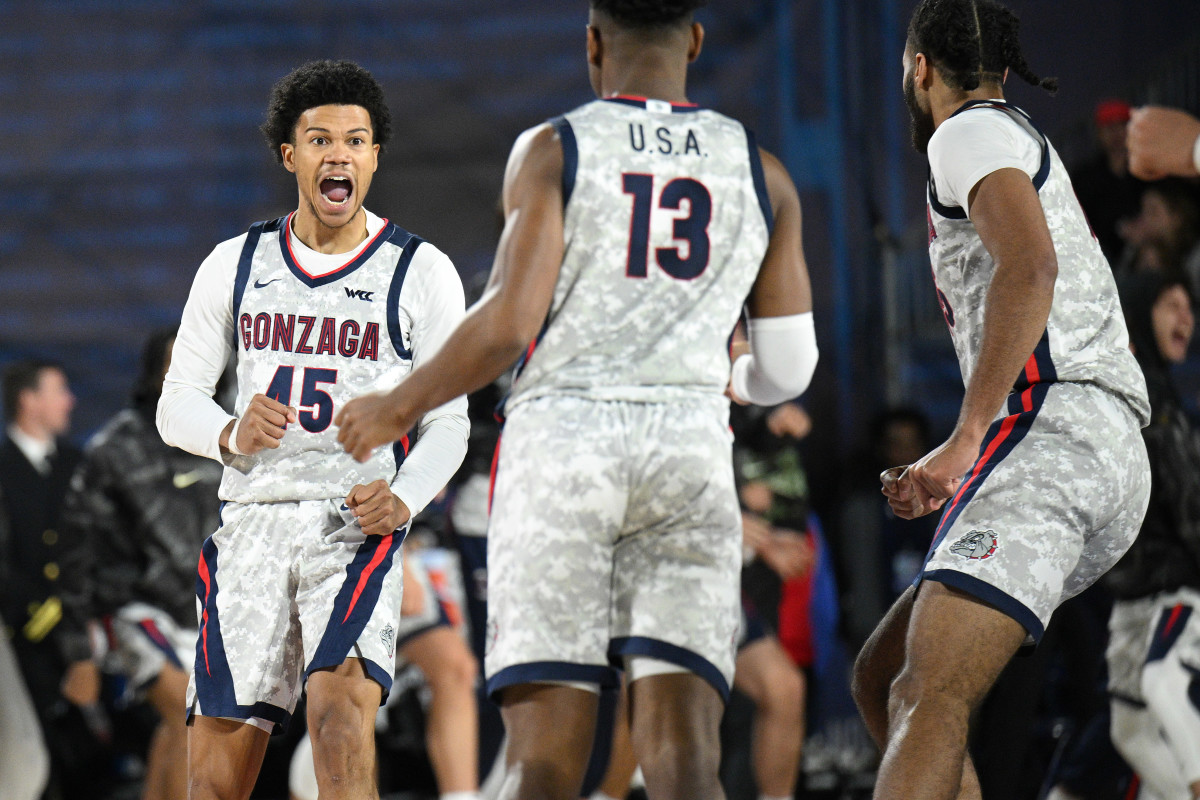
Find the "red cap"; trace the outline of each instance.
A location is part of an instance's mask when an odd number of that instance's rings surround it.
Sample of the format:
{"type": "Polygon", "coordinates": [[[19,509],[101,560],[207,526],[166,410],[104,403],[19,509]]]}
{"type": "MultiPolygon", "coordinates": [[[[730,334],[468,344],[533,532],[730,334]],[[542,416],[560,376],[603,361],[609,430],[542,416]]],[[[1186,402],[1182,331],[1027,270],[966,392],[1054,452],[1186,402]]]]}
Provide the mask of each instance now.
{"type": "Polygon", "coordinates": [[[1128,122],[1131,115],[1131,107],[1127,102],[1117,99],[1109,99],[1098,103],[1095,109],[1094,118],[1097,126],[1103,126],[1128,122]]]}

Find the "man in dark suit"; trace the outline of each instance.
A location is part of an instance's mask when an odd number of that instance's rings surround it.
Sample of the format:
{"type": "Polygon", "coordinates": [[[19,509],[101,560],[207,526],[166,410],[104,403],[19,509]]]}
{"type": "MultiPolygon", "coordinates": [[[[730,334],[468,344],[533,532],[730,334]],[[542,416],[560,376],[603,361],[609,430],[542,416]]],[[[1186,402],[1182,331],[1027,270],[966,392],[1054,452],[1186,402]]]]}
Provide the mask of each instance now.
{"type": "MultiPolygon", "coordinates": [[[[78,726],[63,721],[78,714],[67,707],[64,693],[65,664],[53,636],[63,613],[56,586],[59,577],[57,521],[62,500],[80,457],[80,451],[62,438],[66,434],[74,401],[63,368],[54,362],[31,360],[11,364],[4,370],[2,386],[6,431],[0,443],[0,510],[7,524],[7,535],[0,540],[0,616],[9,627],[12,645],[52,750],[57,750],[55,732],[78,726]]],[[[56,757],[54,769],[59,786],[66,792],[72,779],[63,773],[61,759],[56,757]]]]}

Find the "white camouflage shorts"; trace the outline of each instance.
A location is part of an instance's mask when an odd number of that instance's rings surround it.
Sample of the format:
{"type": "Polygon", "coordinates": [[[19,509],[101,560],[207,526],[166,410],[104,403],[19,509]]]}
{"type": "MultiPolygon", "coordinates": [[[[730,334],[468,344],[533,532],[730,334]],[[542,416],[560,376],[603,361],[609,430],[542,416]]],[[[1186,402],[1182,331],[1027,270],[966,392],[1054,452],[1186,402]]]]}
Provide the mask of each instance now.
{"type": "Polygon", "coordinates": [[[1141,685],[1143,667],[1150,662],[1163,657],[1172,650],[1183,665],[1195,674],[1200,674],[1200,593],[1192,589],[1181,589],[1134,600],[1118,601],[1114,604],[1109,623],[1109,643],[1105,654],[1109,672],[1108,689],[1110,695],[1139,706],[1146,705],[1141,685]]]}
{"type": "Polygon", "coordinates": [[[165,666],[169,664],[188,674],[192,671],[194,660],[194,652],[197,635],[195,628],[186,628],[177,624],[167,612],[145,603],[135,602],[121,607],[108,621],[111,648],[104,661],[105,671],[118,673],[126,677],[134,692],[142,691],[155,681],[165,666]]]}
{"type": "Polygon", "coordinates": [[[1095,386],[1072,383],[1041,383],[1009,396],[1007,414],[999,417],[985,436],[979,458],[945,508],[922,574],[913,583],[931,579],[967,592],[1017,620],[1028,632],[1027,643],[1039,641],[1054,610],[1064,601],[1086,589],[1117,562],[1137,537],[1149,499],[1150,469],[1137,418],[1123,399],[1095,386]]]}
{"type": "Polygon", "coordinates": [[[279,731],[287,725],[308,675],[318,669],[339,666],[348,656],[362,659],[368,675],[381,685],[386,698],[394,674],[395,642],[400,613],[402,574],[398,555],[406,528],[387,536],[365,536],[351,512],[338,499],[260,504],[225,503],[220,527],[204,544],[198,569],[197,593],[200,630],[195,653],[195,668],[187,695],[189,714],[238,719],[279,731]]]}
{"type": "Polygon", "coordinates": [[[489,695],[511,685],[542,681],[564,681],[616,686],[616,669],[626,656],[645,656],[681,666],[705,679],[726,697],[731,683],[740,617],[741,531],[732,467],[727,400],[717,398],[665,403],[638,403],[555,396],[528,400],[510,412],[499,448],[488,547],[489,580],[486,670],[489,695]]]}

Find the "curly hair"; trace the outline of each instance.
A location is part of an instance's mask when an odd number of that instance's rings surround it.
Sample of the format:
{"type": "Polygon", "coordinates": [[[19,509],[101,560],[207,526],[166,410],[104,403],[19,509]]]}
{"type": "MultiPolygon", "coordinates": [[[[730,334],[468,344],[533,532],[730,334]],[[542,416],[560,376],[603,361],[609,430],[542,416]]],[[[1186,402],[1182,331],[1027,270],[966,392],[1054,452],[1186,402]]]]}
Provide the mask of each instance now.
{"type": "Polygon", "coordinates": [[[591,8],[606,14],[623,26],[634,28],[651,28],[671,25],[686,20],[696,10],[705,5],[706,0],[590,0],[591,8]]]}
{"type": "Polygon", "coordinates": [[[295,127],[300,117],[306,110],[324,105],[357,105],[367,110],[371,118],[374,143],[383,147],[389,139],[391,130],[391,118],[381,86],[369,72],[353,62],[323,60],[306,63],[278,81],[272,88],[265,122],[259,127],[271,147],[277,161],[282,162],[281,145],[286,142],[294,143],[295,127]]]}
{"type": "Polygon", "coordinates": [[[913,12],[908,31],[908,41],[915,51],[923,53],[933,62],[949,85],[964,91],[974,91],[984,79],[1000,80],[1005,70],[1010,69],[1031,85],[1038,86],[1053,94],[1058,90],[1057,78],[1041,78],[1031,70],[1022,53],[1019,40],[1019,20],[1013,12],[993,0],[923,0],[913,12]]]}

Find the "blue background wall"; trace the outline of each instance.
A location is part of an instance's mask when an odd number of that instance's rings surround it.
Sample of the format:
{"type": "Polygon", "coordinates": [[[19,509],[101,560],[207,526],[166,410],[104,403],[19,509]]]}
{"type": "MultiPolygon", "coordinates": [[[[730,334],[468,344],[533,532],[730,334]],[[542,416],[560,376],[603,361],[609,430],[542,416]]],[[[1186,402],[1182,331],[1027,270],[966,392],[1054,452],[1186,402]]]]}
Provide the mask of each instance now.
{"type": "MultiPolygon", "coordinates": [[[[583,58],[586,3],[581,0],[456,0],[331,2],[111,0],[0,2],[0,363],[31,354],[63,359],[80,400],[74,432],[81,439],[124,403],[142,338],[152,328],[177,321],[195,268],[215,243],[295,207],[294,180],[277,166],[257,130],[271,84],[302,61],[324,57],[357,59],[383,82],[396,120],[395,133],[367,206],[440,245],[466,278],[490,266],[499,189],[508,148],[520,130],[591,98],[583,58]]],[[[955,374],[944,330],[922,338],[930,291],[920,253],[922,162],[907,146],[907,119],[900,100],[899,56],[911,3],[894,0],[713,1],[700,17],[710,31],[705,53],[693,71],[691,99],[742,118],[787,162],[802,192],[824,358],[808,403],[832,424],[818,427],[817,448],[843,447],[890,388],[894,399],[943,398],[936,413],[953,413],[955,374]],[[908,321],[901,356],[888,359],[884,325],[885,274],[894,277],[908,321]]],[[[1027,56],[1036,70],[1061,77],[1064,89],[1053,99],[1019,84],[1010,95],[1038,116],[1066,153],[1087,148],[1087,117],[1098,98],[1129,90],[1172,63],[1200,29],[1200,4],[1167,0],[1011,0],[1024,19],[1027,56]]]]}

